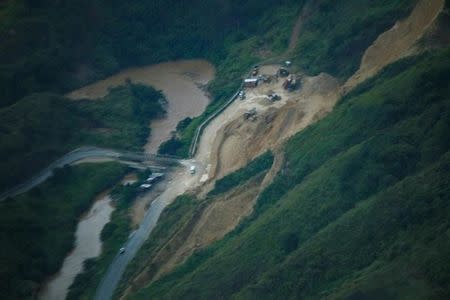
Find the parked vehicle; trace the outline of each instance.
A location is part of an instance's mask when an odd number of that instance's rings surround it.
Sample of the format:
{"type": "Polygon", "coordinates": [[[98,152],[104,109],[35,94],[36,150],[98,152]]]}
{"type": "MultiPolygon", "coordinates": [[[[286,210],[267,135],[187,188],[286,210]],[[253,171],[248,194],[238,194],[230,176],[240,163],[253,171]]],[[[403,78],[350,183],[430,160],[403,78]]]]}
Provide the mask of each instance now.
{"type": "Polygon", "coordinates": [[[195,166],[191,166],[189,170],[190,172],[190,174],[195,174],[196,170],[196,167],[195,166]]]}
{"type": "Polygon", "coordinates": [[[241,100],[244,100],[246,96],[245,97],[245,92],[242,90],[241,90],[238,95],[241,100]]]}

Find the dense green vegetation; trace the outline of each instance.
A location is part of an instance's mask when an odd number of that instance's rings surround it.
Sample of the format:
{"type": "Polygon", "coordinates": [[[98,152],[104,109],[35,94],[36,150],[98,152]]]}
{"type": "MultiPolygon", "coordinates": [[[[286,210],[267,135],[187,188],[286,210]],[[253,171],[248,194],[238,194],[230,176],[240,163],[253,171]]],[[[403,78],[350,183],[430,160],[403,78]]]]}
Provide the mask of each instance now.
{"type": "Polygon", "coordinates": [[[84,268],[82,273],[78,274],[70,288],[66,299],[93,299],[96,289],[107,269],[118,252],[127,240],[131,231],[131,222],[129,209],[138,195],[140,186],[150,174],[149,170],[138,172],[138,181],[132,184],[122,185],[116,185],[111,191],[111,196],[114,201],[116,208],[113,212],[109,223],[105,225],[101,233],[102,247],[102,251],[101,256],[91,259],[84,261],[84,268]]]}
{"type": "Polygon", "coordinates": [[[109,95],[97,101],[72,101],[53,94],[33,94],[22,99],[13,105],[0,110],[0,156],[4,158],[0,162],[0,192],[5,189],[24,180],[59,156],[77,147],[85,145],[108,147],[120,149],[139,150],[145,144],[150,131],[148,124],[150,120],[164,113],[162,104],[164,98],[161,93],[151,88],[140,85],[129,84],[112,90],[109,95]]]}
{"type": "Polygon", "coordinates": [[[224,193],[241,184],[245,182],[252,177],[260,173],[269,169],[272,165],[274,158],[272,152],[268,151],[253,160],[244,167],[234,172],[229,174],[218,180],[215,183],[214,189],[208,194],[212,196],[224,193]]]}
{"type": "Polygon", "coordinates": [[[279,299],[381,299],[445,299],[450,296],[449,283],[450,270],[446,261],[450,252],[449,235],[450,195],[449,191],[450,163],[448,134],[450,127],[450,49],[397,62],[340,101],[335,110],[322,120],[293,137],[285,146],[286,158],[284,166],[275,180],[259,198],[254,213],[230,235],[189,259],[184,265],[136,294],[134,298],[195,299],[233,298],[246,299],[264,298],[279,299]]]}
{"type": "Polygon", "coordinates": [[[308,73],[315,74],[326,72],[342,79],[350,77],[358,68],[364,52],[379,35],[394,25],[396,21],[408,15],[416,1],[406,0],[381,0],[377,1],[369,0],[324,0],[309,4],[310,15],[306,18],[301,35],[294,53],[294,61],[300,64],[301,68],[308,73]]]}
{"type": "Polygon", "coordinates": [[[97,194],[112,186],[125,173],[127,168],[116,163],[105,163],[100,165],[82,165],[60,169],[48,181],[26,193],[0,203],[0,239],[1,243],[0,260],[1,264],[0,273],[0,293],[2,299],[32,299],[43,280],[58,270],[62,263],[64,258],[73,246],[75,229],[80,215],[88,209],[97,194]]]}

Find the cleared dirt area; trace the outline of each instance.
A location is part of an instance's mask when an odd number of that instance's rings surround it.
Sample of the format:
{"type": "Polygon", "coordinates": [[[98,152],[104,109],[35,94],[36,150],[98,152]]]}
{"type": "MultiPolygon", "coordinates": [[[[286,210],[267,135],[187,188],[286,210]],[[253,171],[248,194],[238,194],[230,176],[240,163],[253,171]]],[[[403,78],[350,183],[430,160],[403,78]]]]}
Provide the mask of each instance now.
{"type": "Polygon", "coordinates": [[[337,80],[325,73],[314,77],[302,77],[300,86],[297,90],[290,92],[283,89],[282,84],[284,79],[275,80],[270,83],[263,83],[255,88],[246,90],[247,98],[243,100],[237,100],[207,127],[201,139],[197,159],[210,164],[208,177],[210,182],[244,166],[251,160],[268,149],[274,149],[281,144],[284,140],[323,116],[332,109],[339,95],[339,86],[337,80]],[[256,119],[253,121],[244,119],[244,113],[254,108],[256,109],[256,119]],[[281,96],[281,100],[273,102],[268,99],[267,95],[271,90],[281,96]]]}
{"type": "Polygon", "coordinates": [[[382,68],[403,57],[417,53],[419,49],[416,45],[419,40],[424,36],[436,20],[445,5],[445,0],[419,0],[411,15],[405,19],[397,22],[391,29],[380,35],[377,39],[366,51],[364,55],[359,69],[345,84],[343,89],[345,93],[350,90],[360,83],[379,72],[382,68]]]}

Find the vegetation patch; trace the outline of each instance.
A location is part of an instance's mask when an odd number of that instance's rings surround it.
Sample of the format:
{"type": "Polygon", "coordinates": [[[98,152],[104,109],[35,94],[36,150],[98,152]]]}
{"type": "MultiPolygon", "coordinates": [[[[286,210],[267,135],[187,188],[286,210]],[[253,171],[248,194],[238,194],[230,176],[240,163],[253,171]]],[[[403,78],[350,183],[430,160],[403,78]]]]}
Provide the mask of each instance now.
{"type": "Polygon", "coordinates": [[[268,151],[253,160],[248,164],[244,167],[232,173],[227,175],[220,179],[216,181],[214,188],[209,194],[209,196],[212,196],[224,193],[241,184],[245,182],[254,176],[260,173],[269,169],[272,165],[274,159],[273,154],[269,151],[268,151]]]}

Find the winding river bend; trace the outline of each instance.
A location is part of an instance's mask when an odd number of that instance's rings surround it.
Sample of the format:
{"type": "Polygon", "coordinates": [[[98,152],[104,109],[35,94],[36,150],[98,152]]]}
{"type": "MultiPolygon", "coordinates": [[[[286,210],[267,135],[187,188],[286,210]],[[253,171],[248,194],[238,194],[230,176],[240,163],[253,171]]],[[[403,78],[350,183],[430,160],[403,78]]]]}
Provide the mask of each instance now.
{"type": "MultiPolygon", "coordinates": [[[[168,101],[166,118],[156,120],[148,125],[152,127],[151,135],[145,148],[146,152],[155,153],[162,142],[170,138],[171,132],[175,130],[178,122],[187,117],[194,117],[199,115],[204,111],[210,100],[204,89],[207,83],[214,77],[215,71],[214,66],[205,60],[182,60],[128,69],[110,77],[69,93],[66,96],[72,99],[99,99],[107,94],[109,88],[124,84],[128,78],[135,83],[141,83],[162,90],[168,101]]],[[[101,248],[100,234],[105,224],[109,222],[113,208],[110,204],[110,196],[105,195],[95,202],[86,216],[81,219],[77,227],[75,248],[66,258],[60,271],[49,280],[39,295],[39,299],[45,300],[64,299],[70,286],[78,273],[82,271],[83,261],[89,258],[100,256],[101,248]]],[[[147,222],[156,223],[157,216],[152,219],[152,214],[148,214],[147,222]]],[[[147,230],[143,233],[148,234],[147,230]]]]}
{"type": "Polygon", "coordinates": [[[64,299],[67,293],[68,288],[72,283],[76,275],[81,272],[84,260],[89,258],[96,257],[101,253],[101,247],[100,234],[102,229],[109,220],[113,209],[109,195],[104,194],[96,200],[86,215],[82,217],[77,227],[75,247],[71,253],[66,257],[60,270],[53,278],[51,278],[42,291],[39,298],[49,300],[57,300],[64,299]]]}
{"type": "Polygon", "coordinates": [[[150,138],[145,148],[148,153],[156,153],[160,144],[164,141],[169,139],[172,131],[174,131],[178,122],[187,117],[194,117],[199,115],[204,111],[210,100],[204,89],[207,83],[212,80],[215,74],[215,69],[213,65],[205,60],[180,60],[171,62],[161,63],[143,67],[130,68],[110,77],[69,93],[66,96],[72,99],[99,99],[107,94],[109,88],[121,85],[128,79],[135,83],[140,83],[152,86],[157,89],[162,90],[168,101],[167,114],[166,118],[155,120],[151,123],[152,133],[150,138]]]}

